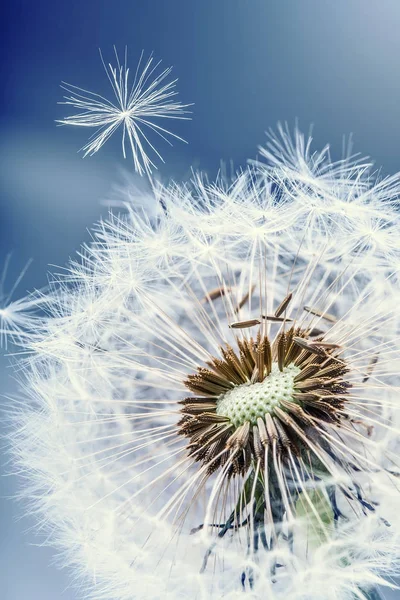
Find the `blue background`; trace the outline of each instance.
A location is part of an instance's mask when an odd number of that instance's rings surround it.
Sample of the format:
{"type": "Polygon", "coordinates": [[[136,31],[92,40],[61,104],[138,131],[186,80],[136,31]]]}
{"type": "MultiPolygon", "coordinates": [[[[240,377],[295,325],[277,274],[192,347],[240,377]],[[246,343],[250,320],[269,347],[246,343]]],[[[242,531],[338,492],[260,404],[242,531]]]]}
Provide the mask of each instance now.
{"type": "MultiPolygon", "coordinates": [[[[58,86],[61,80],[109,95],[108,84],[97,52],[100,46],[107,60],[112,58],[113,43],[122,53],[126,43],[129,48],[130,65],[134,67],[142,49],[162,59],[165,66],[173,65],[182,102],[194,102],[192,122],[170,122],[174,132],[184,136],[190,144],[175,143],[172,149],[165,145],[160,148],[167,163],[160,170],[160,177],[186,178],[192,164],[215,175],[221,159],[232,160],[237,167],[256,154],[257,146],[265,141],[264,131],[279,120],[294,124],[296,117],[305,131],[313,123],[316,148],[329,142],[339,158],[343,134],[353,133],[357,150],[373,157],[386,174],[399,170],[400,110],[400,4],[398,0],[176,0],[49,1],[14,0],[3,7],[1,25],[3,96],[1,100],[0,174],[2,187],[0,217],[0,258],[13,250],[13,259],[8,278],[9,286],[30,257],[34,261],[18,291],[44,286],[49,264],[62,265],[88,237],[87,228],[108,210],[104,207],[114,184],[121,180],[121,166],[131,170],[131,163],[122,160],[118,135],[94,157],[83,160],[76,150],[85,143],[87,130],[55,127],[54,120],[69,114],[67,107],[57,105],[63,94],[58,86]]],[[[52,551],[30,545],[38,542],[29,530],[30,519],[20,520],[20,508],[8,499],[17,490],[14,477],[3,477],[0,482],[0,597],[4,600],[70,600],[79,596],[69,586],[67,575],[50,567],[52,551]]],[[[1,368],[1,390],[5,396],[16,390],[4,358],[1,368]]]]}

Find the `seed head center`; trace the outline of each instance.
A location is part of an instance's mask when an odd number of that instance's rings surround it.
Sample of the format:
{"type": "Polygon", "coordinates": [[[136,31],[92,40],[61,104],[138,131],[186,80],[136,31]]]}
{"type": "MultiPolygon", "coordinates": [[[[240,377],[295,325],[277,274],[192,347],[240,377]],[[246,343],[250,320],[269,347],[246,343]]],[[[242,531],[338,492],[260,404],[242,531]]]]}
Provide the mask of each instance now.
{"type": "Polygon", "coordinates": [[[246,383],[237,386],[220,396],[217,402],[216,412],[220,415],[228,417],[234,426],[238,427],[246,422],[256,425],[259,417],[264,418],[266,413],[273,413],[275,408],[281,404],[282,400],[287,401],[293,401],[294,385],[294,378],[300,372],[300,368],[292,364],[280,371],[277,363],[273,363],[271,372],[262,382],[250,383],[246,383]]]}

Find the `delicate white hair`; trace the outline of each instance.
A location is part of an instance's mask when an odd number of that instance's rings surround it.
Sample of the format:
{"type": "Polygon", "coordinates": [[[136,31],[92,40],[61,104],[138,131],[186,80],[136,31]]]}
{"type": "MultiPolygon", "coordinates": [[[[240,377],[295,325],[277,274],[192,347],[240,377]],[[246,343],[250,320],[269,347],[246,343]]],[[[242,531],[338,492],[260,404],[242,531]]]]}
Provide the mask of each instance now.
{"type": "MultiPolygon", "coordinates": [[[[374,175],[370,164],[348,157],[332,164],[327,151],[312,154],[308,143],[297,131],[293,140],[284,129],[261,154],[267,162],[259,162],[227,182],[220,178],[213,184],[198,174],[190,184],[154,188],[154,204],[150,215],[127,196],[125,210],[96,226],[93,243],[85,248],[64,274],[54,277],[47,299],[47,315],[22,343],[30,356],[22,356],[26,402],[15,411],[11,440],[15,461],[25,478],[21,494],[48,542],[60,550],[60,565],[72,567],[87,596],[100,600],[237,598],[242,592],[252,598],[326,600],[369,598],[369,589],[390,579],[398,567],[400,522],[396,459],[398,423],[399,324],[398,279],[400,248],[399,175],[384,180],[374,175]],[[256,284],[265,291],[264,306],[269,311],[291,290],[294,296],[290,316],[299,315],[306,304],[320,308],[308,317],[320,327],[324,310],[339,316],[330,331],[331,338],[345,344],[354,385],[348,401],[346,418],[354,424],[354,436],[335,437],[336,456],[326,486],[344,487],[349,473],[339,468],[344,460],[353,465],[363,495],[358,504],[343,497],[327,536],[318,534],[323,509],[300,511],[285,527],[293,528],[293,538],[284,528],[281,540],[269,551],[252,549],[244,528],[220,536],[207,523],[226,520],[235,492],[235,478],[222,497],[223,469],[206,478],[203,465],[189,458],[185,439],[176,432],[181,400],[188,395],[183,379],[235,336],[229,327],[233,306],[256,284]],[[211,289],[223,289],[218,302],[208,302],[211,289]]],[[[261,293],[256,291],[235,316],[245,320],[257,311],[261,293]]]]}

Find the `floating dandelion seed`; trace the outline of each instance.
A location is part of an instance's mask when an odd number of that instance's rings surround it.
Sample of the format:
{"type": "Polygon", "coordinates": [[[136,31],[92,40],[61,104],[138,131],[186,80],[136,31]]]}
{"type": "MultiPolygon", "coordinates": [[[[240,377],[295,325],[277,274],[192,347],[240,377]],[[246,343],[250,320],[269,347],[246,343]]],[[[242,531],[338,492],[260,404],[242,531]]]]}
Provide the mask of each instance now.
{"type": "Polygon", "coordinates": [[[192,186],[158,187],[153,218],[135,207],[99,226],[95,242],[54,289],[49,304],[52,315],[31,338],[26,387],[32,399],[17,416],[18,428],[13,435],[14,457],[27,477],[25,492],[65,558],[87,580],[88,596],[102,599],[235,598],[242,593],[252,598],[307,600],[369,599],[380,582],[389,585],[400,555],[397,458],[399,369],[398,246],[389,248],[367,244],[358,223],[367,214],[385,215],[387,234],[398,232],[399,216],[387,197],[398,194],[398,180],[375,183],[364,167],[331,167],[326,154],[313,158],[324,172],[324,194],[316,173],[307,180],[308,193],[319,203],[320,219],[311,219],[306,204],[297,201],[305,193],[294,166],[284,180],[281,170],[242,173],[229,186],[220,181],[210,186],[198,176],[192,186]],[[352,197],[358,204],[358,219],[337,209],[352,197]],[[304,222],[312,229],[305,236],[304,222]]]}
{"type": "Polygon", "coordinates": [[[109,100],[100,95],[64,82],[62,86],[69,94],[61,104],[73,106],[83,112],[56,121],[63,125],[72,125],[84,127],[93,127],[97,129],[88,142],[82,149],[84,156],[95,154],[122,125],[122,149],[124,158],[126,158],[126,142],[130,147],[136,173],[149,175],[156,166],[148,154],[153,153],[162,161],[162,157],[151,140],[148,132],[153,132],[171,145],[170,138],[185,140],[160,125],[159,121],[165,119],[188,119],[186,108],[190,105],[184,105],[175,100],[177,93],[175,89],[176,79],[165,83],[173,68],[167,68],[157,74],[161,61],[155,64],[152,55],[142,67],[143,51],[138,64],[132,84],[130,80],[126,48],[124,63],[120,64],[118,55],[114,46],[116,66],[106,65],[100,52],[101,60],[115,96],[115,101],[109,100]]]}
{"type": "Polygon", "coordinates": [[[0,346],[7,348],[9,341],[17,341],[27,335],[27,330],[31,327],[34,320],[34,312],[37,310],[40,303],[38,296],[19,299],[12,299],[32,261],[28,261],[15,280],[9,290],[6,290],[6,283],[11,257],[11,253],[6,257],[0,279],[0,346]]]}

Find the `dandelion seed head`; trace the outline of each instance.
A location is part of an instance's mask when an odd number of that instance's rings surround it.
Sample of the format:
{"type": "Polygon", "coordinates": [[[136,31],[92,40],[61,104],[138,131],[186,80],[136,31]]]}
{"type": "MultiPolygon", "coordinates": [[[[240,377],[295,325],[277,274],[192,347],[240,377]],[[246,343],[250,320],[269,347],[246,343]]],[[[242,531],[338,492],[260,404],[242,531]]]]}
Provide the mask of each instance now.
{"type": "Polygon", "coordinates": [[[400,354],[399,341],[397,209],[398,180],[378,181],[362,162],[350,158],[332,164],[327,150],[314,154],[307,139],[296,133],[295,139],[285,137],[265,158],[270,165],[255,165],[229,182],[196,176],[191,184],[160,186],[153,193],[164,209],[147,214],[136,201],[95,229],[94,240],[53,284],[47,302],[48,315],[24,343],[30,354],[22,362],[26,400],[16,413],[12,441],[15,460],[26,478],[22,495],[46,529],[48,540],[60,549],[62,566],[69,565],[86,583],[88,597],[125,600],[132,598],[236,598],[240,593],[252,598],[327,600],[362,598],[370,587],[389,583],[400,559],[398,499],[398,397],[400,354]]]}

